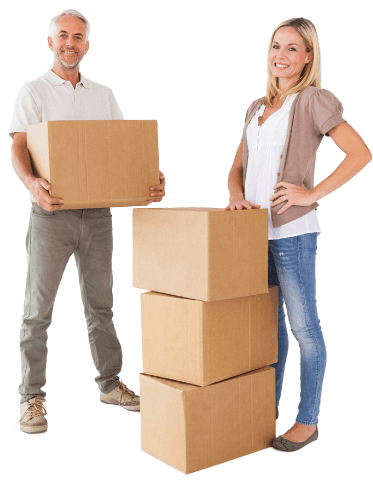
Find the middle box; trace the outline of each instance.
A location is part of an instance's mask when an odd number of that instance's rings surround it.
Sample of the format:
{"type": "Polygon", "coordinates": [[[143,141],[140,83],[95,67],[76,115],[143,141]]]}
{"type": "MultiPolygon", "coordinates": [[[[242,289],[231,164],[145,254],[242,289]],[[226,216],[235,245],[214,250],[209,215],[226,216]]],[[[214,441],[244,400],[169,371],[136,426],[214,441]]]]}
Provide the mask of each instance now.
{"type": "Polygon", "coordinates": [[[143,369],[144,373],[200,386],[206,386],[277,362],[278,286],[269,286],[269,293],[239,298],[205,302],[152,292],[141,294],[143,356],[143,369]]]}

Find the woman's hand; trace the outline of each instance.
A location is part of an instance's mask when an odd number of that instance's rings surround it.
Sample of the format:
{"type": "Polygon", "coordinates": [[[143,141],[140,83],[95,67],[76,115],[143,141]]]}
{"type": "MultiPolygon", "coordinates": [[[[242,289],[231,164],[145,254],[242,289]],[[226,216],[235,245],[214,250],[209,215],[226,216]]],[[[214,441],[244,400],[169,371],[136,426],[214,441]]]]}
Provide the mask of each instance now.
{"type": "Polygon", "coordinates": [[[253,204],[252,202],[245,200],[241,198],[231,198],[229,201],[229,205],[223,210],[238,210],[255,208],[258,209],[260,208],[260,205],[253,204]]]}
{"type": "Polygon", "coordinates": [[[291,183],[282,181],[278,183],[274,186],[274,191],[281,186],[285,188],[280,190],[272,196],[269,200],[272,201],[271,206],[272,207],[285,201],[284,200],[283,196],[285,196],[286,204],[276,213],[281,214],[284,212],[292,205],[309,206],[314,202],[311,191],[306,188],[303,183],[301,186],[291,183]]]}

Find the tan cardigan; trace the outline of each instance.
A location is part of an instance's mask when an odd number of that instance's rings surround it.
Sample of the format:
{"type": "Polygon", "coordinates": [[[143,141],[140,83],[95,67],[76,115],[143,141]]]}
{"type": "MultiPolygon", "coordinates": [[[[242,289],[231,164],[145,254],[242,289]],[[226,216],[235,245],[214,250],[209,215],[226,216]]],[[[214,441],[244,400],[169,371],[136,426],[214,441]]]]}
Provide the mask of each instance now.
{"type": "MultiPolygon", "coordinates": [[[[303,183],[307,189],[312,189],[314,185],[314,176],[316,156],[316,152],[324,135],[330,136],[326,133],[337,125],[345,121],[342,116],[343,107],[340,101],[328,90],[312,86],[308,86],[298,93],[292,104],[289,115],[289,122],[285,142],[277,175],[278,182],[284,181],[299,185],[303,183]]],[[[293,205],[280,215],[276,213],[285,205],[287,200],[271,208],[271,214],[273,227],[279,227],[308,213],[320,205],[316,202],[308,206],[301,206],[293,205]]],[[[248,149],[246,131],[248,124],[261,104],[261,98],[254,101],[247,110],[243,132],[243,193],[245,197],[245,186],[248,158],[248,149]]],[[[274,192],[285,189],[281,187],[274,192]]]]}

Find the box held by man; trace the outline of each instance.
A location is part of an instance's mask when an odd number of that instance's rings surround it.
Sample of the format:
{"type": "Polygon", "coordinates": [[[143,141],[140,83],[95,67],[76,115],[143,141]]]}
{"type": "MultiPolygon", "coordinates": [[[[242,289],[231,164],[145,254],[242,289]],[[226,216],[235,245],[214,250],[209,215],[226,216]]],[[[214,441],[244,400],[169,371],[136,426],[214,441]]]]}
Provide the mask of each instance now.
{"type": "MultiPolygon", "coordinates": [[[[129,206],[144,206],[149,204],[151,199],[149,187],[159,184],[159,162],[157,124],[157,120],[80,120],[78,121],[49,121],[27,127],[27,146],[31,157],[34,174],[49,181],[52,187],[49,192],[52,197],[61,197],[64,201],[64,209],[75,209],[129,206]]],[[[32,195],[31,201],[36,202],[32,195]]]]}

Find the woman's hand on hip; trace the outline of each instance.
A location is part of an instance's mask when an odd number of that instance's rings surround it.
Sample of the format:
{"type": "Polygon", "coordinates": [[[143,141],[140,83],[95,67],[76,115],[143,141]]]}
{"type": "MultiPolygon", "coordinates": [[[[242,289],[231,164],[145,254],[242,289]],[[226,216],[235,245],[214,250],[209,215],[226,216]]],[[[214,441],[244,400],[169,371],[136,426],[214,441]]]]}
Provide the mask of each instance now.
{"type": "Polygon", "coordinates": [[[276,214],[280,214],[284,212],[292,205],[307,206],[311,205],[314,201],[312,198],[311,190],[308,190],[303,183],[300,187],[299,185],[283,181],[278,183],[274,186],[274,190],[283,187],[278,192],[271,196],[269,200],[274,202],[271,203],[271,208],[285,201],[286,203],[276,214]]]}

